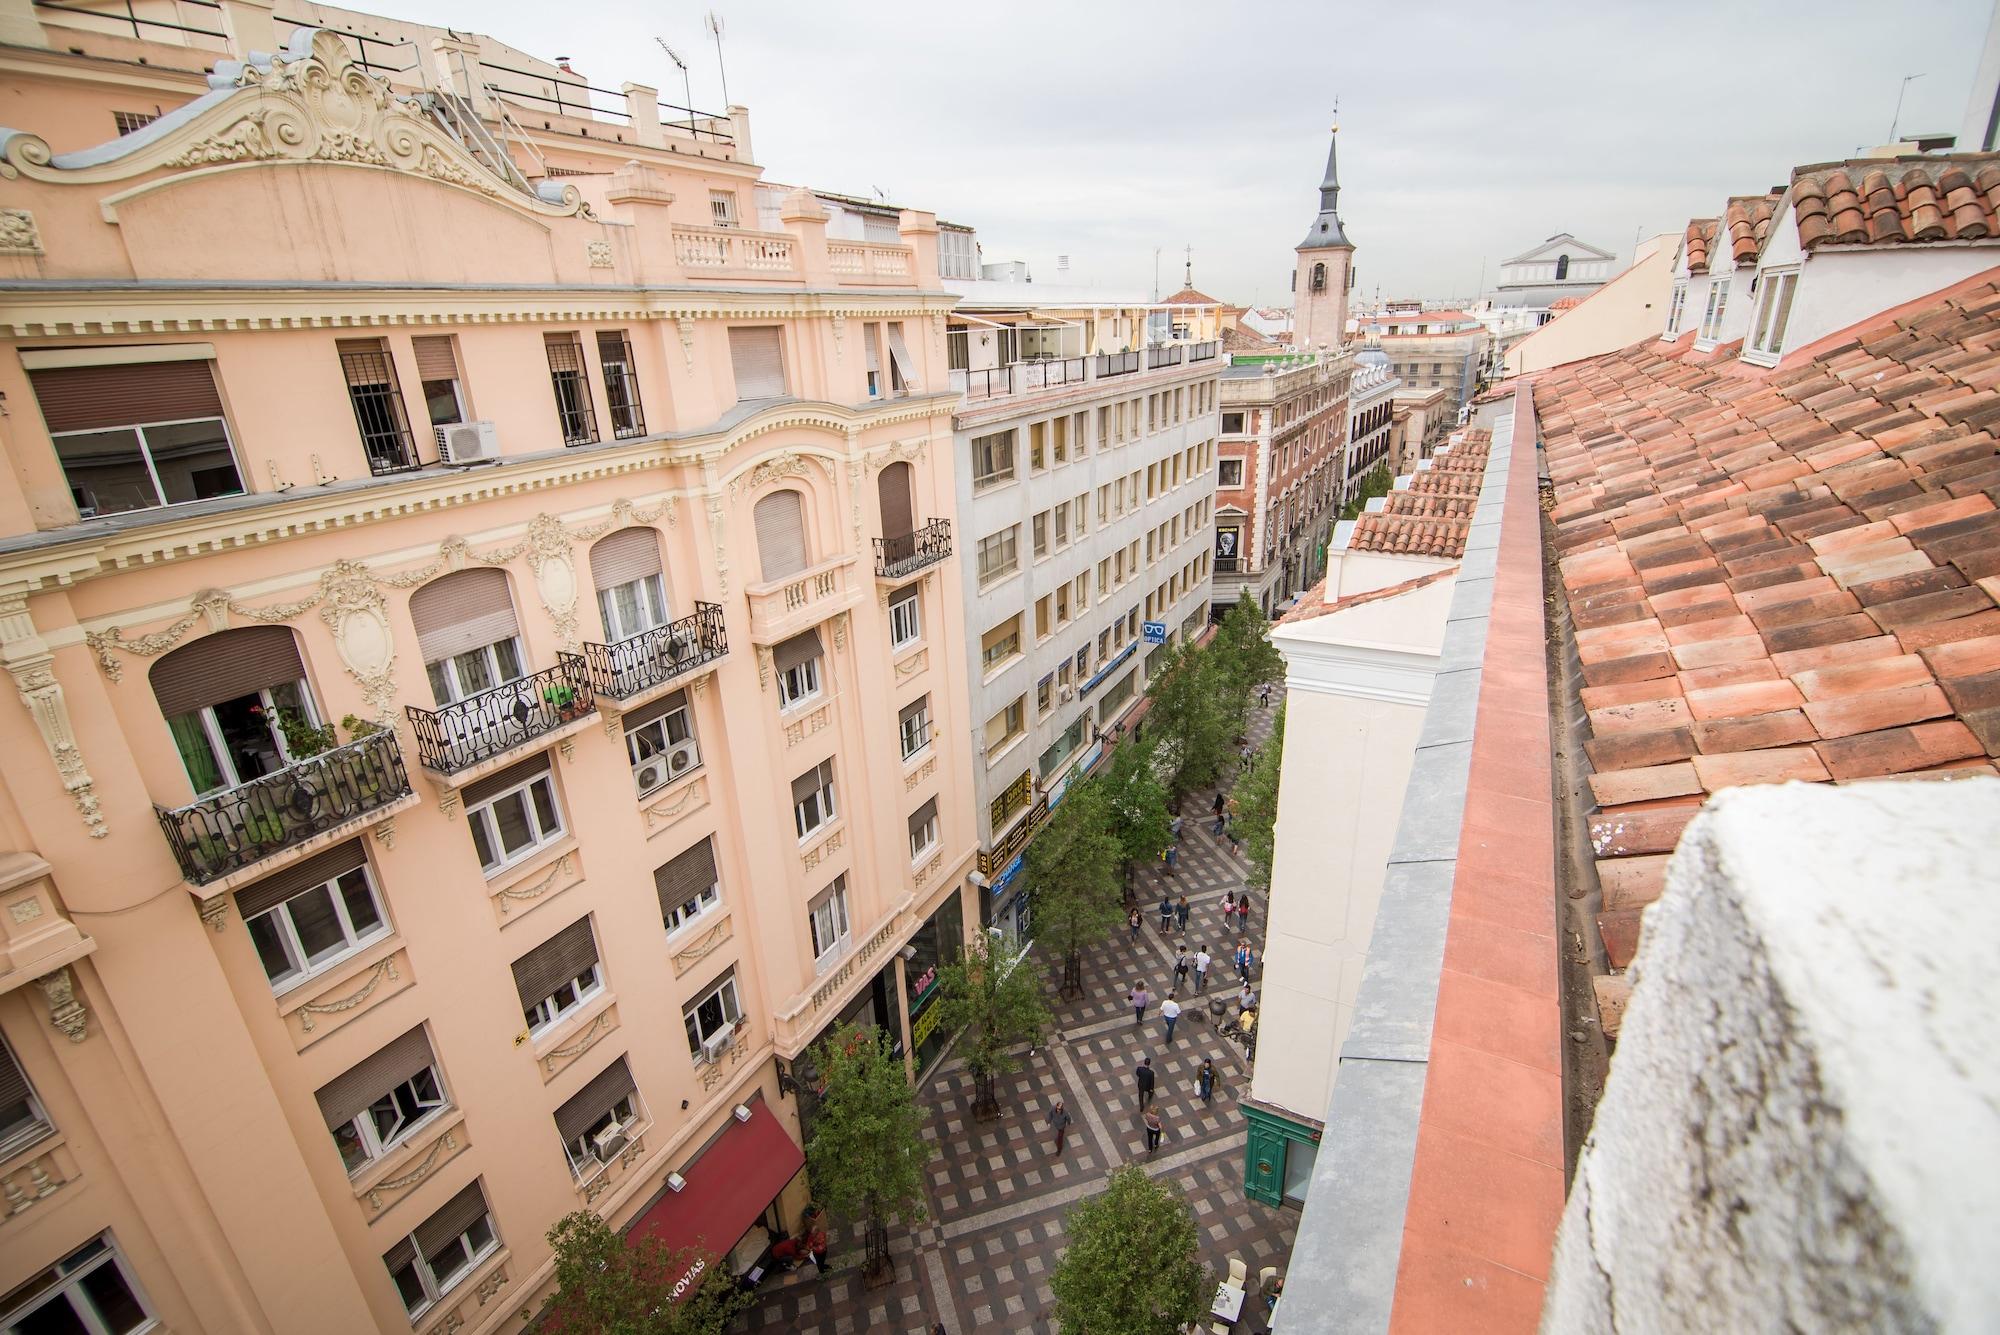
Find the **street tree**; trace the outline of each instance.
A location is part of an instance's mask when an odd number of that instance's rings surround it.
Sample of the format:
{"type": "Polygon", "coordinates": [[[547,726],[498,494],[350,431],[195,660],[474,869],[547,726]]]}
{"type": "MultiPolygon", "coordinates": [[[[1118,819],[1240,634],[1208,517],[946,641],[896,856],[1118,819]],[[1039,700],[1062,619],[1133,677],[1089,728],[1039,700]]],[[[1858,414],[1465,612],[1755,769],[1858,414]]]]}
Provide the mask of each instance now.
{"type": "Polygon", "coordinates": [[[1256,755],[1249,770],[1235,787],[1233,795],[1237,803],[1237,827],[1246,847],[1248,865],[1245,880],[1258,889],[1269,889],[1275,847],[1274,828],[1277,811],[1286,711],[1282,704],[1274,715],[1270,737],[1256,755]]]}
{"type": "Polygon", "coordinates": [[[1146,732],[1156,740],[1156,766],[1170,797],[1177,798],[1215,783],[1234,753],[1232,743],[1237,731],[1225,698],[1229,683],[1219,674],[1212,654],[1199,646],[1183,642],[1168,650],[1164,664],[1149,693],[1151,701],[1145,723],[1146,732]]]}
{"type": "Polygon", "coordinates": [[[1055,1315],[1066,1335],[1178,1335],[1203,1315],[1213,1290],[1211,1277],[1198,1258],[1198,1233],[1193,1213],[1178,1186],[1152,1180],[1140,1165],[1128,1164],[1112,1172],[1105,1191],[1078,1204],[1065,1219],[1068,1244],[1050,1279],[1055,1315]]]}
{"type": "Polygon", "coordinates": [[[864,1220],[864,1283],[873,1288],[893,1280],[893,1264],[887,1250],[890,1223],[913,1224],[925,1219],[924,1170],[933,1150],[921,1134],[922,1115],[900,1059],[893,1053],[889,1036],[878,1027],[845,1023],[813,1049],[812,1063],[822,1081],[806,1149],[813,1188],[833,1215],[864,1220]]]}
{"type": "Polygon", "coordinates": [[[1256,602],[1246,596],[1227,613],[1206,653],[1211,657],[1217,676],[1228,684],[1223,698],[1233,725],[1233,736],[1244,733],[1258,687],[1282,677],[1285,660],[1269,639],[1269,622],[1256,602]]]}
{"type": "Polygon", "coordinates": [[[990,1117],[998,1114],[997,1078],[1019,1069],[1020,1061],[1014,1050],[1020,1044],[1038,1045],[1046,1035],[1051,1019],[1038,974],[1031,968],[1014,967],[1015,961],[995,958],[987,935],[975,935],[960,959],[940,970],[939,1023],[946,1031],[962,1030],[957,1049],[974,1081],[973,1116],[990,1117]]]}
{"type": "Polygon", "coordinates": [[[578,1211],[563,1216],[546,1234],[553,1251],[557,1287],[535,1327],[546,1335],[720,1335],[749,1299],[713,1254],[694,1249],[674,1249],[650,1234],[627,1240],[592,1211],[578,1211]]]}
{"type": "Polygon", "coordinates": [[[1084,948],[1107,935],[1120,920],[1122,909],[1119,873],[1122,848],[1111,830],[1112,822],[1102,787],[1088,781],[1075,786],[1027,848],[1025,870],[1037,934],[1063,954],[1062,990],[1066,996],[1082,993],[1081,955],[1084,948]]]}
{"type": "Polygon", "coordinates": [[[1124,872],[1128,875],[1133,864],[1145,865],[1158,858],[1172,841],[1168,794],[1157,773],[1152,741],[1131,739],[1116,746],[1103,773],[1087,782],[1101,787],[1110,835],[1118,842],[1124,872]]]}
{"type": "Polygon", "coordinates": [[[1353,496],[1341,511],[1339,517],[1343,521],[1357,519],[1365,510],[1369,500],[1387,495],[1393,487],[1393,479],[1389,465],[1386,461],[1373,468],[1364,477],[1360,491],[1353,496]]]}

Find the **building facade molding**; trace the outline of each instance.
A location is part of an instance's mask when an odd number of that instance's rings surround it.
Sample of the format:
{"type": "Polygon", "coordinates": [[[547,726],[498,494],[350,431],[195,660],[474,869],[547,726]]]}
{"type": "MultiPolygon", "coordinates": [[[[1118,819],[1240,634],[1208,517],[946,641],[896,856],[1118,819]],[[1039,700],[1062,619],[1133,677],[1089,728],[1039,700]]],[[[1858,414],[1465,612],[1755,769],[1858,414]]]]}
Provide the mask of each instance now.
{"type": "Polygon", "coordinates": [[[0,661],[8,670],[56,768],[92,839],[102,839],[110,833],[102,814],[94,780],[86,764],[73,727],[64,690],[53,669],[54,659],[49,645],[37,632],[24,593],[13,591],[0,596],[0,661]]]}
{"type": "Polygon", "coordinates": [[[1286,636],[1283,647],[1287,665],[1286,686],[1290,690],[1349,698],[1422,706],[1428,703],[1439,662],[1438,655],[1369,644],[1355,643],[1334,644],[1303,637],[1286,636]]]}

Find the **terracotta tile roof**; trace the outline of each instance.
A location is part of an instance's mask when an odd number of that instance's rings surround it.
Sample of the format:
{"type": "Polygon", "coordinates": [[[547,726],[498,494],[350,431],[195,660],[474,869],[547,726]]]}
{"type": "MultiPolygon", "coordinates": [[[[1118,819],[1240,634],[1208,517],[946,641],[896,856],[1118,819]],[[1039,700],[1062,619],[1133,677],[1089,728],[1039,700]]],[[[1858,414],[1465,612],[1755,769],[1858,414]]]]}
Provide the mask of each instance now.
{"type": "Polygon", "coordinates": [[[1326,583],[1324,579],[1301,595],[1292,609],[1279,619],[1281,623],[1290,623],[1309,619],[1402,595],[1455,576],[1459,568],[1457,563],[1392,585],[1339,598],[1330,604],[1325,600],[1326,583]]]}
{"type": "Polygon", "coordinates": [[[1590,826],[1605,898],[1599,925],[1611,962],[1622,969],[1636,943],[1640,910],[1659,893],[1666,855],[1707,794],[1740,783],[1993,773],[2000,748],[2000,300],[1997,269],[1935,301],[1837,340],[1813,358],[1759,375],[1684,359],[1684,347],[1650,342],[1550,372],[1533,385],[1555,497],[1548,517],[1575,634],[1597,813],[1590,826]]]}
{"type": "Polygon", "coordinates": [[[1249,327],[1240,325],[1222,331],[1221,339],[1224,352],[1259,352],[1272,350],[1280,346],[1276,341],[1249,327]]]}
{"type": "Polygon", "coordinates": [[[1182,289],[1164,298],[1157,305],[1190,305],[1223,306],[1225,303],[1188,285],[1182,289]]]}
{"type": "Polygon", "coordinates": [[[1774,223],[1783,192],[1775,190],[1761,196],[1739,196],[1728,199],[1724,220],[1731,259],[1737,265],[1754,264],[1774,223]]]}
{"type": "Polygon", "coordinates": [[[2000,239],[2000,154],[1959,154],[1950,156],[1869,160],[1802,167],[1794,171],[1790,194],[1802,249],[1809,251],[1829,246],[2000,239]]]}
{"type": "Polygon", "coordinates": [[[1359,516],[1349,540],[1349,550],[1433,557],[1458,557],[1462,554],[1490,452],[1490,431],[1481,430],[1440,448],[1429,465],[1384,499],[1384,509],[1359,516]]]}
{"type": "Polygon", "coordinates": [[[1719,220],[1714,218],[1691,220],[1686,230],[1684,244],[1689,274],[1702,274],[1707,272],[1709,255],[1716,238],[1719,220]]]}
{"type": "Polygon", "coordinates": [[[1476,484],[1461,492],[1455,493],[1421,493],[1401,489],[1391,492],[1385,499],[1385,514],[1445,517],[1469,520],[1477,504],[1478,489],[1476,484]]]}
{"type": "Polygon", "coordinates": [[[1561,313],[1572,309],[1581,304],[1584,298],[1576,296],[1567,296],[1558,299],[1550,304],[1549,310],[1554,313],[1561,313]]]}
{"type": "Polygon", "coordinates": [[[1391,554],[1436,557],[1456,557],[1462,554],[1469,527],[1469,519],[1425,516],[1396,515],[1385,513],[1365,513],[1358,518],[1349,545],[1351,549],[1391,554]]]}

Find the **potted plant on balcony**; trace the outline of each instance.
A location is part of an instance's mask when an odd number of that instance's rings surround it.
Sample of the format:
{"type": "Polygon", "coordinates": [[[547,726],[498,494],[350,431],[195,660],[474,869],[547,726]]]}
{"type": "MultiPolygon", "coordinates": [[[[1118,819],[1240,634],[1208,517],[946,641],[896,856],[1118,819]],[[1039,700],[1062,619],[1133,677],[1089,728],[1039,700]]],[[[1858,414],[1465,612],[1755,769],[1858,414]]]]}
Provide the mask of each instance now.
{"type": "Polygon", "coordinates": [[[543,701],[556,711],[561,721],[567,723],[581,717],[586,711],[585,703],[575,687],[559,683],[544,687],[542,694],[543,701]]]}

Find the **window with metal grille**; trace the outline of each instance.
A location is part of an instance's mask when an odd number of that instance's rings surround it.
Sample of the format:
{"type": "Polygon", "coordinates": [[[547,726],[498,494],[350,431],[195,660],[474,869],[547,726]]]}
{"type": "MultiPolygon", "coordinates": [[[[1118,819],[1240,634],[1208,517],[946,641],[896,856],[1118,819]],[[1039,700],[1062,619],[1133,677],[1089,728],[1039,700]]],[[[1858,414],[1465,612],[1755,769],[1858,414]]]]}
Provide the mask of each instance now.
{"type": "Polygon", "coordinates": [[[580,341],[575,333],[545,333],[545,345],[564,445],[571,446],[593,443],[599,439],[580,341]]]}
{"type": "Polygon", "coordinates": [[[644,435],[646,431],[639,388],[631,346],[625,330],[599,331],[597,341],[614,439],[628,439],[644,435]]]}
{"type": "Polygon", "coordinates": [[[338,340],[337,351],[371,472],[378,475],[409,470],[421,466],[386,340],[376,339],[338,340]]]}
{"type": "Polygon", "coordinates": [[[150,124],[159,118],[159,112],[147,112],[113,111],[116,133],[120,136],[130,134],[150,124]]]}

